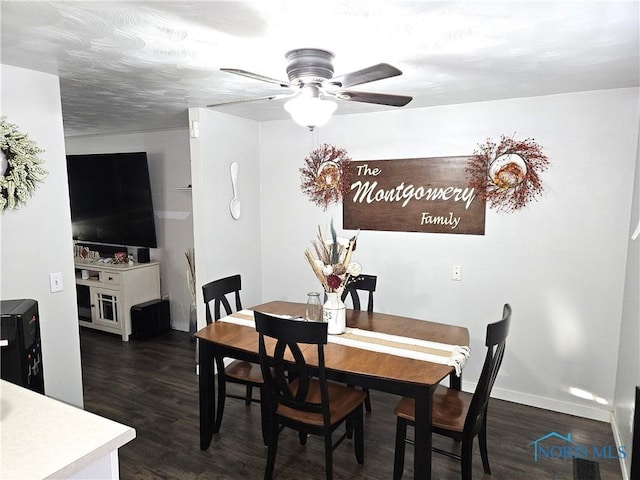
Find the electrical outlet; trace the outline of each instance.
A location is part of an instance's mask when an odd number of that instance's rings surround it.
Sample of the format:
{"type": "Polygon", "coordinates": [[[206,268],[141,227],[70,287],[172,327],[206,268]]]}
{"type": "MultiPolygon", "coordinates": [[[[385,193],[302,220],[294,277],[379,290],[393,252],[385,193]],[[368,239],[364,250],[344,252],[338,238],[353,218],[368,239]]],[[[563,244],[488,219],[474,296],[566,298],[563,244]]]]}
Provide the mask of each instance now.
{"type": "Polygon", "coordinates": [[[452,280],[457,281],[461,281],[461,266],[455,265],[454,265],[452,269],[452,280]]]}
{"type": "Polygon", "coordinates": [[[58,272],[54,273],[50,273],[50,292],[52,293],[59,292],[63,290],[62,274],[61,272],[58,272]]]}

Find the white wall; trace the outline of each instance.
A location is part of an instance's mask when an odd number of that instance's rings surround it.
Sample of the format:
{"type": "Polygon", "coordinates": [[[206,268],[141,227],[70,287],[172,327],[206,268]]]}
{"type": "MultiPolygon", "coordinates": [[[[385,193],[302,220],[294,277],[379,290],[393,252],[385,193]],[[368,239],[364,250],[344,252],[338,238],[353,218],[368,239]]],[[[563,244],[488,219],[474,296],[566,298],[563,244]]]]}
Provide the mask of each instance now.
{"type": "Polygon", "coordinates": [[[193,221],[191,192],[177,191],[176,187],[185,187],[191,183],[188,129],[178,130],[112,135],[73,136],[65,138],[67,154],[117,153],[142,151],[147,152],[158,243],[158,249],[150,249],[151,259],[161,263],[161,294],[170,296],[171,325],[176,330],[189,331],[189,316],[191,297],[187,283],[187,264],[185,253],[189,248],[193,248],[193,221]]]}
{"type": "Polygon", "coordinates": [[[15,124],[46,152],[41,155],[49,173],[44,183],[40,185],[25,207],[0,214],[0,265],[1,269],[0,299],[32,298],[38,301],[40,315],[45,393],[49,396],[80,407],[83,405],[82,381],[71,233],[71,225],[59,84],[58,77],[10,66],[1,65],[1,97],[2,114],[8,122],[15,124]],[[53,272],[61,272],[64,291],[50,294],[48,274],[53,272]]]}
{"type": "Polygon", "coordinates": [[[486,323],[499,319],[503,303],[510,302],[514,313],[507,354],[494,391],[496,396],[536,406],[608,421],[614,394],[633,180],[638,134],[638,89],[622,89],[357,115],[337,116],[314,134],[288,121],[261,123],[260,155],[261,159],[263,286],[263,299],[304,301],[306,292],[319,288],[301,252],[314,240],[316,225],[327,225],[332,216],[339,228],[342,223],[341,206],[324,211],[309,202],[300,190],[300,168],[307,153],[324,141],[345,148],[354,160],[361,160],[468,155],[489,137],[497,140],[501,134],[536,139],[550,159],[551,167],[543,176],[544,197],[519,212],[507,214],[488,209],[485,236],[362,231],[354,259],[362,263],[364,272],[379,275],[376,310],[469,327],[473,357],[464,374],[464,388],[471,389],[480,372],[486,323]],[[608,401],[607,406],[569,394],[569,387],[579,388],[608,401]],[[452,265],[462,265],[462,282],[450,281],[452,265]]]}
{"type": "MultiPolygon", "coordinates": [[[[205,109],[193,108],[189,110],[189,122],[198,122],[199,137],[191,139],[191,149],[196,267],[198,322],[199,329],[206,324],[206,320],[201,286],[209,281],[239,273],[242,277],[242,289],[241,296],[244,308],[258,304],[262,301],[261,244],[259,133],[259,123],[205,109]],[[239,162],[238,192],[241,203],[241,216],[237,221],[231,217],[229,205],[233,196],[230,175],[231,162],[239,162]]],[[[282,249],[281,254],[286,255],[287,251],[282,249]]]]}
{"type": "MultiPolygon", "coordinates": [[[[635,396],[635,387],[640,385],[640,238],[632,241],[631,236],[640,221],[640,153],[636,159],[632,215],[631,216],[625,287],[620,338],[618,366],[616,380],[615,399],[612,425],[618,446],[625,446],[629,454],[623,461],[623,471],[628,479],[630,472],[632,436],[635,396]]],[[[640,152],[640,139],[637,147],[640,152]]]]}

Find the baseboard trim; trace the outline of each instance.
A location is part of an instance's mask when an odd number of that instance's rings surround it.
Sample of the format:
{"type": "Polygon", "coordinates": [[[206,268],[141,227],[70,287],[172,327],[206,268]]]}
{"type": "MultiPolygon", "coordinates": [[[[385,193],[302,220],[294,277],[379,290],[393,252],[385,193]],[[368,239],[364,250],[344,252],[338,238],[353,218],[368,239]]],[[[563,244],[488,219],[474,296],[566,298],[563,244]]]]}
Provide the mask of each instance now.
{"type": "MultiPolygon", "coordinates": [[[[608,423],[611,423],[611,410],[604,408],[600,408],[576,404],[523,393],[493,387],[491,394],[492,397],[525,405],[566,414],[572,415],[608,423]]],[[[464,391],[473,392],[477,384],[463,381],[462,386],[464,391]]]]}

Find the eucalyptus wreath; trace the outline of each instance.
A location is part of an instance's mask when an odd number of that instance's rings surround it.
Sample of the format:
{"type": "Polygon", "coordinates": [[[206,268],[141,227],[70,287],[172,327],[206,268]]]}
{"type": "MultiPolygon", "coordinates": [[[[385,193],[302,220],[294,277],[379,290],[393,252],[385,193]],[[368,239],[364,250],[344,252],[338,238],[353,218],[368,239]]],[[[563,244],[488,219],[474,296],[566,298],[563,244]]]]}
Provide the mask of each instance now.
{"type": "Polygon", "coordinates": [[[42,166],[44,162],[38,155],[43,152],[26,134],[19,131],[16,125],[7,122],[3,117],[0,121],[0,149],[7,163],[6,169],[0,177],[0,212],[10,209],[15,209],[25,204],[33,194],[38,183],[43,182],[48,172],[42,166]]]}

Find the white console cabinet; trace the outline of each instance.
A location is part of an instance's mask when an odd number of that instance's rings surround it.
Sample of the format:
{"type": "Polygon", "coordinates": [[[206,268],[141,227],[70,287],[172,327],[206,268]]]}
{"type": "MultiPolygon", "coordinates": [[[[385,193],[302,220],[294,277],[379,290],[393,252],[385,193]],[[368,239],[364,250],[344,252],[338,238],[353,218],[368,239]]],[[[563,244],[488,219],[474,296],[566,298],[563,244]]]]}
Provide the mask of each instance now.
{"type": "Polygon", "coordinates": [[[132,330],[130,313],[131,307],[137,304],[161,298],[159,262],[151,262],[130,266],[126,264],[76,263],[75,266],[79,321],[79,325],[121,335],[124,342],[128,340],[132,330]]]}

